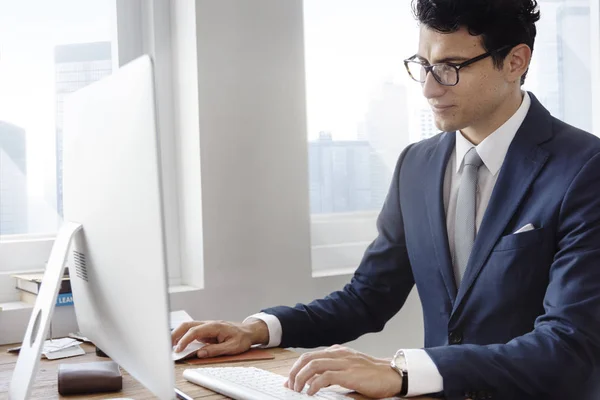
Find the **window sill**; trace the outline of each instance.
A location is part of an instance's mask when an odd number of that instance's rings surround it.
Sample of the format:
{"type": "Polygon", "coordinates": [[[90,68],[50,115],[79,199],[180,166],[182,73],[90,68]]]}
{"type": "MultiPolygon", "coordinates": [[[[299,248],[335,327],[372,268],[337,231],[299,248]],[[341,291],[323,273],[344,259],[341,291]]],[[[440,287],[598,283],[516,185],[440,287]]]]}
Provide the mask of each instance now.
{"type": "MultiPolygon", "coordinates": [[[[9,313],[22,310],[29,310],[33,309],[34,305],[27,303],[19,301],[8,302],[0,303],[0,313],[9,313]]],[[[179,285],[177,286],[173,286],[168,288],[168,294],[186,293],[190,293],[202,290],[194,286],[184,285],[179,285]]]]}
{"type": "MultiPolygon", "coordinates": [[[[33,304],[26,303],[22,301],[8,301],[10,302],[0,303],[0,313],[8,313],[21,310],[30,310],[33,308],[33,304]]],[[[169,294],[197,292],[201,290],[194,286],[182,285],[169,287],[169,294]]]]}
{"type": "MultiPolygon", "coordinates": [[[[27,327],[34,305],[18,301],[1,302],[2,311],[0,311],[0,345],[21,342],[27,327]]],[[[76,320],[74,307],[70,306],[55,307],[53,318],[52,318],[55,337],[62,337],[78,330],[76,320]]],[[[183,285],[169,287],[170,305],[172,309],[186,309],[185,305],[193,301],[194,294],[202,290],[193,286],[183,285]]]]}
{"type": "Polygon", "coordinates": [[[184,293],[194,292],[203,290],[199,288],[194,286],[186,285],[172,285],[174,286],[169,286],[168,291],[169,294],[184,293]]]}
{"type": "Polygon", "coordinates": [[[0,303],[0,308],[2,309],[0,313],[8,313],[20,310],[27,309],[32,309],[33,305],[31,304],[19,301],[13,301],[15,302],[10,302],[0,303]]]}

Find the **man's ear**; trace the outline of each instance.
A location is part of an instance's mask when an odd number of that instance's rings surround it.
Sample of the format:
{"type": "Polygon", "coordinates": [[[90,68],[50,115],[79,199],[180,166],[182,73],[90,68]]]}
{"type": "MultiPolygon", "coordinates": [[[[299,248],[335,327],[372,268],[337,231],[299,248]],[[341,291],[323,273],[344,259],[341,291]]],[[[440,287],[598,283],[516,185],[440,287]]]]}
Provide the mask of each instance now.
{"type": "Polygon", "coordinates": [[[504,61],[504,71],[508,82],[513,82],[520,81],[522,76],[525,74],[529,67],[532,55],[532,50],[527,44],[521,44],[514,47],[507,56],[504,61]]]}

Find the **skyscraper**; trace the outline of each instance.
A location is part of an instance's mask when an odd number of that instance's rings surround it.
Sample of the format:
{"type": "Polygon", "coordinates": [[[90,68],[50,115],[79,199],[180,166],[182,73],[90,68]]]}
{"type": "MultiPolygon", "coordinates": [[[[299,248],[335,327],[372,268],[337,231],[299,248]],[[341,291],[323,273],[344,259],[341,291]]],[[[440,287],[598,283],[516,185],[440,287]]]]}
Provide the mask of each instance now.
{"type": "Polygon", "coordinates": [[[401,152],[409,143],[407,100],[406,87],[389,82],[382,84],[382,89],[379,96],[371,101],[364,121],[357,125],[357,140],[333,140],[333,134],[325,131],[320,132],[318,140],[309,142],[310,205],[312,213],[332,213],[376,210],[380,209],[387,194],[392,174],[397,160],[401,152]]]}
{"type": "Polygon", "coordinates": [[[111,42],[97,42],[89,43],[63,45],[55,47],[56,112],[56,154],[57,212],[62,218],[63,212],[63,203],[62,199],[63,187],[63,175],[62,171],[63,151],[62,141],[63,127],[63,111],[64,101],[67,95],[96,81],[112,73],[111,42]]]}
{"type": "Polygon", "coordinates": [[[419,110],[420,139],[421,140],[427,139],[441,132],[435,125],[434,118],[431,109],[427,108],[423,108],[419,110]]]}
{"type": "Polygon", "coordinates": [[[310,205],[312,213],[328,213],[362,211],[372,209],[371,198],[370,165],[370,147],[368,141],[333,141],[331,133],[322,131],[318,140],[309,142],[310,205]]]}
{"type": "Polygon", "coordinates": [[[380,95],[370,102],[366,117],[366,133],[371,149],[370,161],[371,187],[371,203],[372,209],[380,209],[387,195],[392,174],[399,156],[404,149],[410,142],[408,115],[408,95],[405,87],[391,82],[386,82],[382,85],[380,95]]]}
{"type": "Polygon", "coordinates": [[[590,0],[571,0],[558,2],[544,1],[542,8],[542,15],[538,25],[538,35],[536,39],[532,62],[531,70],[526,82],[526,86],[533,82],[534,93],[552,115],[568,123],[588,131],[592,131],[591,87],[590,83],[591,75],[590,61],[591,43],[590,0]]]}
{"type": "Polygon", "coordinates": [[[569,4],[565,4],[557,8],[557,41],[558,73],[559,79],[558,84],[560,100],[561,118],[568,123],[590,132],[592,131],[592,88],[590,84],[591,76],[591,28],[589,0],[575,1],[569,4]]]}
{"type": "Polygon", "coordinates": [[[27,233],[28,228],[27,213],[28,195],[27,197],[26,137],[24,129],[6,122],[0,121],[0,235],[15,234],[22,234],[27,233]]]}
{"type": "Polygon", "coordinates": [[[535,42],[532,63],[525,83],[536,82],[534,93],[545,107],[549,110],[552,115],[560,119],[564,118],[561,106],[559,86],[560,77],[559,74],[559,63],[558,48],[559,34],[557,30],[557,11],[561,4],[551,2],[544,2],[540,20],[537,24],[537,34],[535,42]]]}

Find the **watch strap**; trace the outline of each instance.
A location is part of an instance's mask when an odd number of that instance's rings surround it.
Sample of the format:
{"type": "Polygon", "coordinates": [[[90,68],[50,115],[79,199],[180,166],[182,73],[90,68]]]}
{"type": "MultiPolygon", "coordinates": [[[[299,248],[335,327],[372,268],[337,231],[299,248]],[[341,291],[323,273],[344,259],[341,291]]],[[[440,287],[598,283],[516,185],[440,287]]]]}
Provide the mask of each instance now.
{"type": "Polygon", "coordinates": [[[406,360],[404,352],[402,350],[398,350],[394,356],[391,363],[391,367],[397,372],[401,375],[402,379],[401,392],[397,395],[402,396],[406,396],[408,392],[408,372],[406,367],[401,367],[396,363],[397,358],[402,358],[404,361],[404,366],[406,365],[406,360]]]}

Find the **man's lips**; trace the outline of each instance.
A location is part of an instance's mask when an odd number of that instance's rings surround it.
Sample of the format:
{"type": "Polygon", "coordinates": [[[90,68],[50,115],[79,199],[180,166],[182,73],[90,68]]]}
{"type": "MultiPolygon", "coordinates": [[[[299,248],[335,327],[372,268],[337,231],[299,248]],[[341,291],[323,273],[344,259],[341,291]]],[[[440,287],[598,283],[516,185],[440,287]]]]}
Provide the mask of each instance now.
{"type": "Polygon", "coordinates": [[[430,104],[431,107],[434,112],[443,112],[448,110],[454,107],[453,105],[436,105],[430,104]]]}

